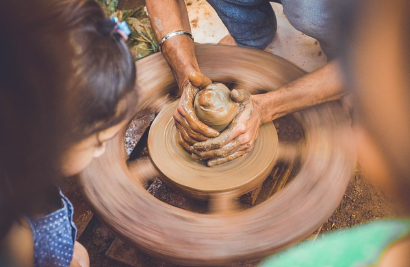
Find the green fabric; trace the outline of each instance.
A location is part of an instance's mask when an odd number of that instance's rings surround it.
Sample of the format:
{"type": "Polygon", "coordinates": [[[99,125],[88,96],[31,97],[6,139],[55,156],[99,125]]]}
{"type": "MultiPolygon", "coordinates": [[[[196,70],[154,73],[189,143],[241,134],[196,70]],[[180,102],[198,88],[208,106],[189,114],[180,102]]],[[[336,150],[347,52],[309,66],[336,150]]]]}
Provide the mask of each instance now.
{"type": "MultiPolygon", "coordinates": [[[[5,246],[2,246],[1,242],[0,244],[0,267],[16,267],[16,265],[11,263],[11,260],[9,255],[7,255],[7,250],[5,246]]],[[[0,241],[2,241],[1,239],[0,241]]]]}
{"type": "Polygon", "coordinates": [[[307,240],[291,248],[270,257],[263,261],[260,267],[353,267],[368,266],[375,265],[384,251],[393,243],[399,240],[410,233],[410,219],[403,220],[397,219],[391,220],[382,220],[364,224],[347,229],[338,230],[321,236],[315,240],[307,240]]]}

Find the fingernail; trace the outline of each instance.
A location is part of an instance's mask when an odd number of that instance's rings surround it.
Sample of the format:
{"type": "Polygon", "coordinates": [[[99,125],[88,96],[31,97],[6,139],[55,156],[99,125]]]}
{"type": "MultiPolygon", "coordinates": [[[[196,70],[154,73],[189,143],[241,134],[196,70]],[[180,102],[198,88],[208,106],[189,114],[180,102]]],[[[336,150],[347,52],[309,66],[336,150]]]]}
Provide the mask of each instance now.
{"type": "Polygon", "coordinates": [[[231,96],[236,99],[238,98],[239,94],[237,90],[235,89],[234,88],[231,92],[231,96]]]}
{"type": "Polygon", "coordinates": [[[195,154],[193,153],[192,152],[191,157],[192,159],[198,161],[202,160],[195,154]]]}

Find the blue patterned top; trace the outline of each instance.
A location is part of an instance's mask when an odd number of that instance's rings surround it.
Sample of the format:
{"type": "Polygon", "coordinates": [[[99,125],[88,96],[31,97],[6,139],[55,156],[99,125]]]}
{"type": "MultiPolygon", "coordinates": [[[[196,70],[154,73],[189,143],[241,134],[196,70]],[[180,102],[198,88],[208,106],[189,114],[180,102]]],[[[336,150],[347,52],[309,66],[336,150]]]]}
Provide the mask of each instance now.
{"type": "Polygon", "coordinates": [[[76,227],[73,221],[73,207],[70,201],[60,192],[61,200],[64,206],[60,209],[40,218],[26,218],[30,225],[32,230],[34,243],[34,267],[41,267],[45,266],[50,267],[68,267],[72,260],[77,231],[76,227]]]}

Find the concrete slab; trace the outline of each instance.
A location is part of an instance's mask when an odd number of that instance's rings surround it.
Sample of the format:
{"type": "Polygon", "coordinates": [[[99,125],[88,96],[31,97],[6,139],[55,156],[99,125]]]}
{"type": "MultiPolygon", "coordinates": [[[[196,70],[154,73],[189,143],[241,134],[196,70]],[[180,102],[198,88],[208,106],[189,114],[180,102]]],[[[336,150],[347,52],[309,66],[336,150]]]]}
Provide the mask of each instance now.
{"type": "MultiPolygon", "coordinates": [[[[324,65],[328,61],[320,47],[319,43],[314,39],[302,33],[294,28],[289,22],[283,12],[282,5],[275,3],[271,3],[277,17],[278,25],[278,29],[275,37],[273,41],[266,49],[266,51],[282,57],[292,62],[309,73],[310,72],[324,65]]],[[[228,31],[212,7],[204,0],[188,0],[187,3],[188,12],[195,41],[199,43],[218,43],[222,38],[228,34],[228,31]]]]}

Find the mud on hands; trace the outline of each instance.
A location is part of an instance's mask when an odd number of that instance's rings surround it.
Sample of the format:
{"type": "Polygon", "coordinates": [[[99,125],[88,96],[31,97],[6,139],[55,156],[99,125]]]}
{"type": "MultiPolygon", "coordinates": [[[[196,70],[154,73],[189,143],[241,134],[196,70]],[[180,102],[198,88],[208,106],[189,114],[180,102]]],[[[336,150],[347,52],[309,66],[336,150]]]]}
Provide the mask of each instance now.
{"type": "Polygon", "coordinates": [[[175,123],[179,133],[179,142],[182,147],[189,152],[192,152],[190,147],[196,143],[207,140],[218,136],[219,132],[201,122],[196,115],[194,109],[194,100],[197,93],[203,88],[212,83],[210,79],[198,72],[192,72],[188,75],[188,79],[182,84],[182,93],[180,101],[173,115],[175,123]]]}
{"type": "MultiPolygon", "coordinates": [[[[248,91],[242,89],[240,90],[232,90],[230,95],[232,100],[238,105],[238,113],[229,125],[219,136],[205,140],[200,140],[196,138],[189,138],[189,133],[182,131],[179,125],[180,133],[180,143],[184,148],[192,154],[193,159],[198,160],[207,160],[207,166],[213,166],[227,162],[244,155],[252,149],[258,133],[260,124],[260,117],[258,112],[254,108],[254,104],[248,91]],[[197,140],[202,142],[194,142],[197,140]]],[[[207,137],[202,137],[199,139],[203,139],[207,137]]]]}

